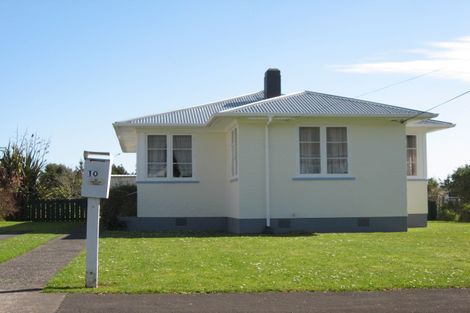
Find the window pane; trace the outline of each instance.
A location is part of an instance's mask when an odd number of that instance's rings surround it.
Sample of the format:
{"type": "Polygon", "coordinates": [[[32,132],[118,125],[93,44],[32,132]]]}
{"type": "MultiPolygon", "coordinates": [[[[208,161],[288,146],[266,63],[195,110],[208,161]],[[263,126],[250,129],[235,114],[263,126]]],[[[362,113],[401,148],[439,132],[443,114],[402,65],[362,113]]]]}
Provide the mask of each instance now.
{"type": "Polygon", "coordinates": [[[165,177],[167,176],[166,169],[166,163],[151,163],[153,164],[148,164],[148,177],[165,177]]]}
{"type": "Polygon", "coordinates": [[[406,137],[407,141],[407,175],[410,176],[416,176],[417,174],[417,140],[415,135],[409,135],[406,137]]]}
{"type": "Polygon", "coordinates": [[[414,149],[408,149],[407,152],[407,161],[410,163],[416,163],[416,150],[414,149]]]}
{"type": "Polygon", "coordinates": [[[300,157],[315,157],[319,158],[320,156],[320,143],[300,143],[300,157]]]}
{"type": "Polygon", "coordinates": [[[407,138],[407,148],[416,148],[416,136],[412,135],[408,135],[407,138]]]}
{"type": "Polygon", "coordinates": [[[416,176],[417,174],[417,160],[416,149],[407,149],[407,175],[410,176],[416,176]]]}
{"type": "Polygon", "coordinates": [[[167,154],[166,155],[166,150],[149,150],[148,153],[148,162],[166,162],[167,154]]]}
{"type": "Polygon", "coordinates": [[[173,149],[191,149],[192,145],[191,144],[191,136],[189,135],[177,135],[173,136],[173,149]]]}
{"type": "Polygon", "coordinates": [[[166,140],[166,136],[164,135],[150,135],[146,138],[148,138],[148,148],[151,149],[166,149],[167,145],[166,140]]]}
{"type": "Polygon", "coordinates": [[[330,142],[346,142],[347,140],[347,134],[346,127],[328,127],[327,130],[327,141],[330,142]]]}
{"type": "Polygon", "coordinates": [[[192,164],[188,164],[176,163],[173,166],[173,176],[176,177],[192,177],[192,164]]]}
{"type": "Polygon", "coordinates": [[[416,164],[417,163],[407,163],[407,176],[416,176],[416,170],[417,172],[416,164]]]}
{"type": "Polygon", "coordinates": [[[173,153],[173,162],[176,163],[191,163],[192,161],[192,154],[191,150],[174,150],[173,153]]]}
{"type": "Polygon", "coordinates": [[[347,127],[327,127],[327,174],[348,174],[348,163],[347,159],[348,155],[347,138],[347,127]]]}
{"type": "Polygon", "coordinates": [[[309,142],[315,141],[319,142],[320,140],[320,131],[319,127],[300,127],[299,130],[299,140],[302,142],[306,141],[309,142]]]}
{"type": "Polygon", "coordinates": [[[347,157],[348,155],[347,147],[347,143],[328,143],[327,146],[327,156],[330,157],[347,157]]]}
{"type": "Polygon", "coordinates": [[[336,158],[332,158],[327,160],[327,170],[329,174],[347,174],[348,172],[348,168],[347,159],[341,158],[342,159],[336,158]]]}
{"type": "Polygon", "coordinates": [[[300,173],[303,174],[316,174],[320,173],[320,160],[319,158],[313,159],[302,159],[301,157],[300,162],[300,173]]]}
{"type": "Polygon", "coordinates": [[[190,135],[173,135],[173,151],[172,155],[173,159],[172,161],[173,165],[173,177],[192,177],[192,141],[190,135]]]}

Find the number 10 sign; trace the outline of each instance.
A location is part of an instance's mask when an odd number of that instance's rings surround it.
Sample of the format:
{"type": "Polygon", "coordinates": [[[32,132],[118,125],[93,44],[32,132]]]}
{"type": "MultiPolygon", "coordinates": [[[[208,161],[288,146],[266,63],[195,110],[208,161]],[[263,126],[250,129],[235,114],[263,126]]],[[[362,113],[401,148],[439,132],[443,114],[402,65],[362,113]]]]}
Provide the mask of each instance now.
{"type": "Polygon", "coordinates": [[[90,152],[86,151],[84,154],[85,160],[81,195],[84,197],[93,198],[108,198],[110,181],[110,176],[111,162],[109,153],[97,152],[90,152]]]}

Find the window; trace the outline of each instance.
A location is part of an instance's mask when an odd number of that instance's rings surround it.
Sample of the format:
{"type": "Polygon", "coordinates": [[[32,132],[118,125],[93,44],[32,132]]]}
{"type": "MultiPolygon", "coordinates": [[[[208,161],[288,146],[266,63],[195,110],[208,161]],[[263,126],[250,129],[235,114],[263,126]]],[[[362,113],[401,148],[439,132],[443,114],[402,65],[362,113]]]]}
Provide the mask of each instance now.
{"type": "Polygon", "coordinates": [[[347,127],[299,127],[299,174],[348,174],[348,152],[347,131],[347,127]]]}
{"type": "Polygon", "coordinates": [[[321,172],[320,135],[320,127],[299,127],[299,139],[300,161],[300,174],[318,174],[321,172]]]}
{"type": "Polygon", "coordinates": [[[147,171],[148,177],[167,177],[167,139],[165,135],[153,135],[147,137],[148,155],[148,166],[147,171]]]}
{"type": "Polygon", "coordinates": [[[147,138],[147,147],[148,151],[147,158],[147,176],[150,178],[158,178],[173,177],[177,178],[192,177],[192,137],[189,135],[175,135],[171,136],[163,135],[149,135],[147,138]],[[171,158],[171,162],[167,161],[171,158]]]}
{"type": "Polygon", "coordinates": [[[237,128],[234,128],[231,133],[231,173],[232,177],[236,177],[238,174],[238,150],[237,152],[238,146],[238,139],[237,128]]]}
{"type": "Polygon", "coordinates": [[[327,130],[327,174],[348,174],[348,165],[347,136],[347,132],[346,127],[329,127],[325,130],[327,130]]]}
{"type": "Polygon", "coordinates": [[[191,136],[187,135],[174,135],[173,138],[173,177],[192,177],[192,149],[191,136]]]}
{"type": "Polygon", "coordinates": [[[414,135],[407,135],[407,175],[410,176],[416,176],[417,174],[417,143],[416,136],[414,135]]]}

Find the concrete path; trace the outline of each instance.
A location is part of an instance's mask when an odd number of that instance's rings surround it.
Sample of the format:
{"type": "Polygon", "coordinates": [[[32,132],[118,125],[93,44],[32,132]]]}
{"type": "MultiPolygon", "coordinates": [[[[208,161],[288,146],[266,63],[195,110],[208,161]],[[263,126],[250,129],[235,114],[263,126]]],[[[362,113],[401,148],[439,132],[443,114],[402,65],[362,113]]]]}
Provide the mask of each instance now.
{"type": "Polygon", "coordinates": [[[228,312],[232,313],[245,312],[308,312],[333,313],[346,312],[350,313],[379,312],[416,312],[437,313],[470,312],[470,289],[461,290],[457,289],[435,289],[433,290],[409,290],[378,292],[310,293],[269,293],[247,294],[204,294],[182,295],[93,295],[74,294],[66,296],[57,312],[63,313],[76,312],[96,313],[100,312],[127,313],[136,312],[140,313],[151,312],[164,313],[168,312],[215,313],[228,312]]]}
{"type": "Polygon", "coordinates": [[[82,231],[69,235],[63,236],[48,242],[31,251],[11,260],[0,264],[0,312],[55,312],[65,296],[60,294],[40,294],[39,292],[45,285],[52,276],[74,258],[84,247],[85,243],[82,231]]]}

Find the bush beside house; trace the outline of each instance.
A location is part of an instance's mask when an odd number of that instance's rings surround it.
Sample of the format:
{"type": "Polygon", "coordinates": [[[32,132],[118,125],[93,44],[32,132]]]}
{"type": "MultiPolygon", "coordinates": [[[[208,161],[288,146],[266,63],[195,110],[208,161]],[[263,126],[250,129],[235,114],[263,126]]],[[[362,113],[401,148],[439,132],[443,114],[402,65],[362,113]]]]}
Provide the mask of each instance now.
{"type": "Polygon", "coordinates": [[[136,216],[137,212],[137,189],[136,185],[123,185],[111,188],[108,199],[103,199],[101,203],[101,227],[110,230],[116,230],[125,228],[125,224],[119,220],[119,217],[136,216]]]}
{"type": "Polygon", "coordinates": [[[444,182],[439,182],[432,178],[428,181],[429,218],[431,221],[434,214],[434,208],[437,213],[435,218],[438,220],[449,221],[470,222],[470,165],[467,164],[456,169],[453,174],[449,175],[444,182]]]}

